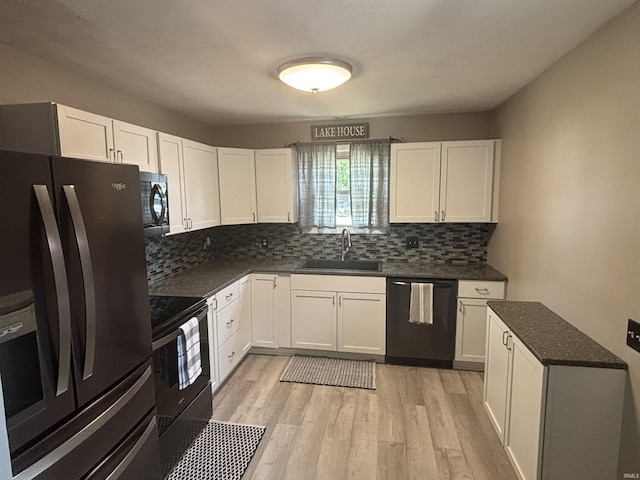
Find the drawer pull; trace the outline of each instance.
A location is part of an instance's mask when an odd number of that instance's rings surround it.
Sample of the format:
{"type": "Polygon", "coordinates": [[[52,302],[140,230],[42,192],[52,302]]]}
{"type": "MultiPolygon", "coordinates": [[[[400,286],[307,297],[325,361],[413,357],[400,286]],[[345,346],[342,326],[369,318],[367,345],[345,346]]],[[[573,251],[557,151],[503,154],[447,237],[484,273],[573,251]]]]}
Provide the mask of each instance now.
{"type": "Polygon", "coordinates": [[[489,295],[490,293],[488,289],[486,288],[475,288],[475,289],[478,294],[485,295],[489,295]]]}
{"type": "Polygon", "coordinates": [[[229,356],[228,354],[228,358],[229,360],[233,359],[234,355],[235,357],[236,352],[234,351],[233,350],[229,356]]]}
{"type": "Polygon", "coordinates": [[[507,337],[506,339],[508,332],[509,331],[504,331],[503,334],[502,344],[505,346],[507,345],[507,337]]]}
{"type": "Polygon", "coordinates": [[[234,323],[234,319],[230,319],[230,320],[226,322],[227,327],[229,327],[234,323]]]}
{"type": "Polygon", "coordinates": [[[231,299],[233,297],[233,293],[229,293],[229,294],[225,296],[225,298],[227,301],[231,299]]]}

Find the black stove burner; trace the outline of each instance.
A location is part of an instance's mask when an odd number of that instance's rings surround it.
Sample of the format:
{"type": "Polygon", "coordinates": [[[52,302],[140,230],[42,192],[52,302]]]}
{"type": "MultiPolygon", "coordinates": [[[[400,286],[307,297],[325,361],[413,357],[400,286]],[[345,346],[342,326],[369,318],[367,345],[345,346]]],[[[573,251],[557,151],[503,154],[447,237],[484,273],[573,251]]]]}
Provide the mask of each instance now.
{"type": "Polygon", "coordinates": [[[206,300],[201,297],[158,296],[149,296],[150,306],[150,312],[152,328],[152,335],[154,340],[164,332],[168,328],[172,328],[174,323],[178,321],[182,322],[188,315],[197,310],[206,304],[206,300]]]}

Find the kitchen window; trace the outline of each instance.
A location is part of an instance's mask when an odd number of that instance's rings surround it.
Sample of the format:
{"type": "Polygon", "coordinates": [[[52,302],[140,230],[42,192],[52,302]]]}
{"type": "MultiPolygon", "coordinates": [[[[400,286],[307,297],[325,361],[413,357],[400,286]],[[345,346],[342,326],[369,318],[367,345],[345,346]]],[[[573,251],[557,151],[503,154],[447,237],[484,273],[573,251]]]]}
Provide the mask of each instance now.
{"type": "Polygon", "coordinates": [[[298,144],[297,149],[299,168],[300,220],[302,229],[311,233],[336,233],[346,227],[355,232],[364,233],[384,233],[389,227],[389,158],[390,144],[389,140],[373,140],[369,141],[337,144],[298,144]]]}

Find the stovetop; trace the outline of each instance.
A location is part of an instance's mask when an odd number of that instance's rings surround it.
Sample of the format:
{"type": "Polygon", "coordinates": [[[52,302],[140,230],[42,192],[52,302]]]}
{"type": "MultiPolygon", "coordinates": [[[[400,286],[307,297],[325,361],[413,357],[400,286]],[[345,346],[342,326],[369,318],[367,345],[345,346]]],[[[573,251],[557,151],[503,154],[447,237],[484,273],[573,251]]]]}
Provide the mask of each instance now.
{"type": "Polygon", "coordinates": [[[154,339],[169,326],[181,321],[190,314],[206,304],[206,300],[201,297],[160,296],[149,296],[152,331],[152,335],[154,339]]]}

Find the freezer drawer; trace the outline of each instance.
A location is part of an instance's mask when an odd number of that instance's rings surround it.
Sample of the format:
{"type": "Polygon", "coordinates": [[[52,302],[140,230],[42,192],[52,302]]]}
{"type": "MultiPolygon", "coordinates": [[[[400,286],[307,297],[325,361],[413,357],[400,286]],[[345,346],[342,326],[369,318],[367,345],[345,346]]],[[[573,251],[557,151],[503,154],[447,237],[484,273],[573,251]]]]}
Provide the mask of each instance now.
{"type": "Polygon", "coordinates": [[[151,363],[147,362],[126,378],[112,390],[101,397],[59,428],[41,440],[13,461],[14,480],[57,480],[61,479],[72,480],[83,478],[106,458],[117,444],[121,444],[130,433],[132,425],[137,425],[155,409],[154,384],[151,363]]]}

